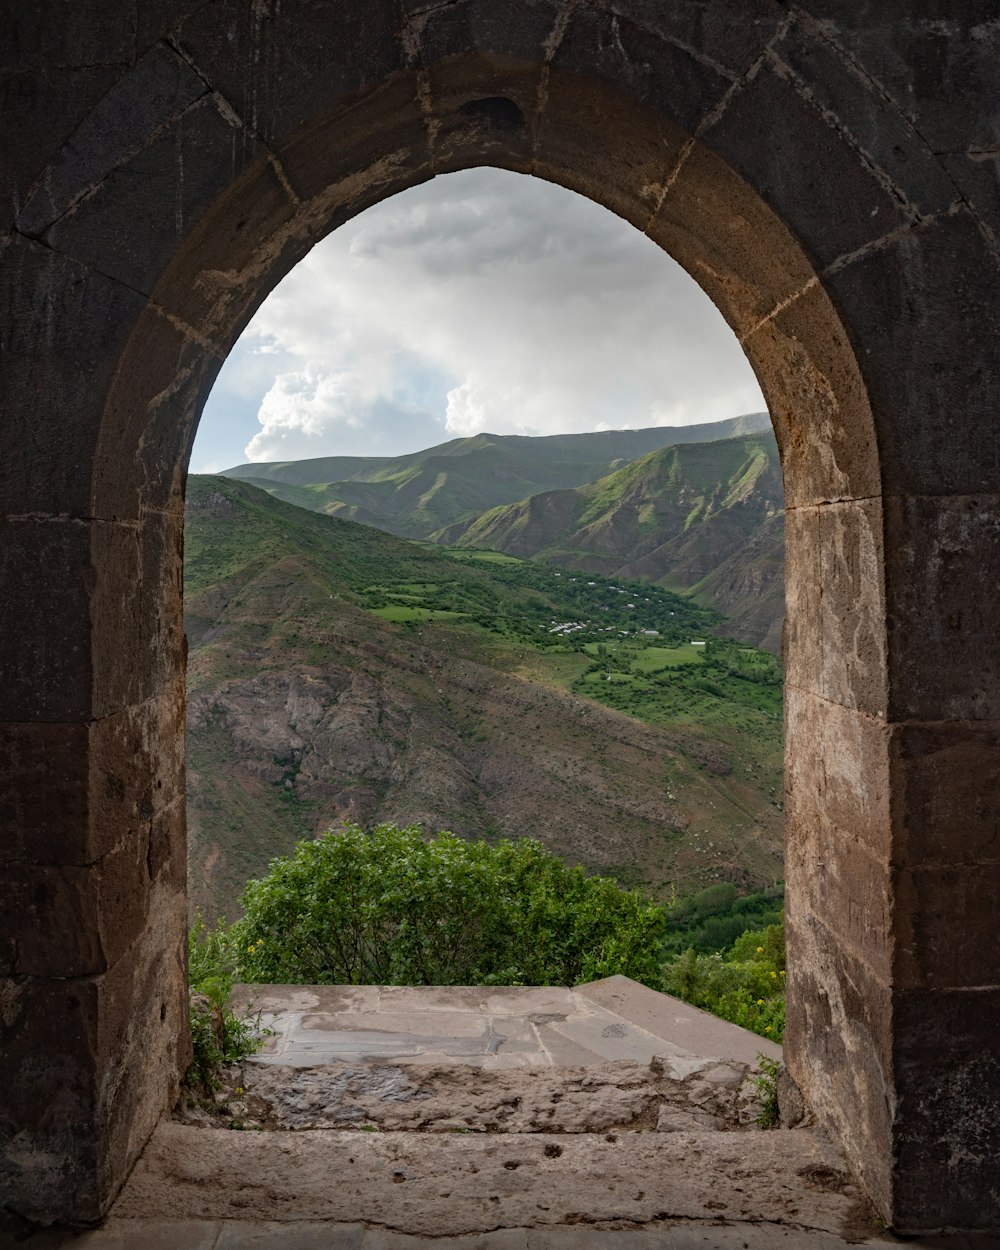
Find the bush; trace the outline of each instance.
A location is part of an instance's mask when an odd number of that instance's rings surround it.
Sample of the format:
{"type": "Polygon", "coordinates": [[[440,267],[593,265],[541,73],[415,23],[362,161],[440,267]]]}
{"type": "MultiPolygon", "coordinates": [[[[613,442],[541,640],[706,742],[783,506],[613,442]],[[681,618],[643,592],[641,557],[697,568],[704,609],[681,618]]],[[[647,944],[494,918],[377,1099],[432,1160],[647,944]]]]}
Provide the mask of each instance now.
{"type": "Polygon", "coordinates": [[[210,930],[199,917],[189,932],[189,1020],[193,1049],[193,1059],[186,1075],[187,1085],[217,1088],[219,1069],[222,1065],[237,1062],[259,1050],[267,1033],[260,1026],[260,1014],[237,1015],[227,1004],[235,979],[236,962],[229,931],[223,920],[210,930]]]}
{"type": "Polygon", "coordinates": [[[569,867],[534,840],[504,840],[492,845],[442,832],[426,840],[418,827],[399,828],[385,823],[367,833],[355,824],[299,845],[293,856],[274,860],[266,878],[249,882],[240,900],[246,912],[227,932],[239,980],[262,983],[367,984],[574,984],[620,973],[659,987],[659,947],[665,928],[665,909],[606,878],[586,876],[579,867],[569,867]]]}
{"type": "Polygon", "coordinates": [[[694,1005],[779,1043],[783,1040],[785,1021],[785,956],[783,923],[744,933],[727,952],[704,955],[689,949],[664,967],[664,990],[694,1005]]]}

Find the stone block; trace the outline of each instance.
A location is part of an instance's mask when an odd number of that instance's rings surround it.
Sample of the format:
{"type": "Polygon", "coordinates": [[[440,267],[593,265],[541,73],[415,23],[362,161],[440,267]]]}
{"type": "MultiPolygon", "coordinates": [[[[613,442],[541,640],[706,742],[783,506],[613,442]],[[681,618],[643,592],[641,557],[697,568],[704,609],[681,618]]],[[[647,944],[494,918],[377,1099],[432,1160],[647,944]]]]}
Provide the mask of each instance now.
{"type": "Polygon", "coordinates": [[[890,713],[894,718],[922,720],[1000,720],[1000,656],[996,644],[997,621],[1000,616],[1000,495],[950,498],[891,498],[886,505],[887,545],[892,557],[886,571],[888,613],[892,625],[889,642],[891,680],[890,713]]]}
{"type": "Polygon", "coordinates": [[[925,866],[898,869],[894,875],[893,891],[894,901],[893,927],[895,940],[894,981],[899,988],[927,990],[1000,986],[1000,942],[995,938],[1000,927],[1000,885],[996,862],[983,865],[925,866]]]}
{"type": "Polygon", "coordinates": [[[785,642],[786,678],[788,684],[869,716],[884,718],[888,704],[885,645],[881,503],[877,500],[855,500],[810,509],[795,508],[786,513],[787,608],[785,642]]]}
{"type": "Polygon", "coordinates": [[[599,82],[553,69],[547,81],[547,101],[539,119],[535,171],[541,176],[584,195],[644,230],[660,199],[668,177],[677,164],[686,136],[683,129],[649,109],[632,103],[599,82]]]}
{"type": "Polygon", "coordinates": [[[148,47],[177,29],[188,16],[203,6],[200,0],[145,0],[136,13],[136,26],[135,41],[137,55],[141,55],[148,47]]]}
{"type": "Polygon", "coordinates": [[[188,232],[230,183],[261,154],[259,143],[233,119],[214,95],[200,100],[153,136],[148,144],[108,173],[89,195],[79,201],[46,232],[45,239],[54,249],[87,263],[137,291],[150,293],[188,232]]]}
{"type": "Polygon", "coordinates": [[[36,68],[0,69],[0,150],[5,154],[0,176],[0,231],[5,231],[14,220],[46,167],[57,158],[61,146],[118,78],[121,67],[108,65],[74,68],[50,68],[42,75],[36,68]]]}
{"type": "Polygon", "coordinates": [[[791,689],[816,692],[817,679],[822,667],[822,636],[818,627],[820,594],[819,545],[819,509],[815,507],[786,507],[784,523],[785,543],[785,615],[782,643],[786,712],[791,689]]]}
{"type": "Polygon", "coordinates": [[[912,231],[824,279],[825,285],[855,344],[864,345],[858,359],[878,431],[881,471],[885,493],[894,495],[989,494],[997,492],[1000,479],[999,431],[992,398],[1000,389],[1000,310],[995,296],[1000,275],[997,259],[972,216],[963,210],[912,231]]]}
{"type": "Polygon", "coordinates": [[[433,136],[432,148],[435,173],[441,173],[483,164],[527,173],[531,171],[534,145],[534,119],[541,74],[537,66],[526,71],[511,64],[498,65],[492,60],[486,64],[481,56],[452,58],[441,64],[435,64],[426,71],[430,94],[433,136]]]}
{"type": "MultiPolygon", "coordinates": [[[[135,329],[121,352],[119,368],[108,393],[91,472],[95,514],[106,518],[144,521],[148,512],[178,510],[197,419],[222,363],[223,354],[190,335],[158,307],[147,305],[136,320],[135,329]]],[[[192,295],[192,304],[200,303],[198,295],[192,295]]],[[[192,288],[197,284],[189,272],[192,288]]]]}
{"type": "Polygon", "coordinates": [[[786,684],[785,695],[785,812],[789,832],[801,830],[808,834],[822,827],[856,842],[882,863],[889,863],[894,857],[897,836],[893,826],[891,763],[892,731],[883,721],[832,702],[817,695],[786,684]]]}
{"type": "Polygon", "coordinates": [[[144,302],[140,294],[18,235],[7,245],[0,270],[0,353],[4,361],[4,454],[0,461],[0,492],[5,516],[41,514],[92,517],[92,463],[104,398],[117,364],[117,360],[144,302]]]}
{"type": "Polygon", "coordinates": [[[883,982],[889,984],[893,977],[895,936],[892,920],[894,901],[892,870],[887,862],[849,834],[836,829],[821,817],[813,825],[800,822],[797,812],[788,819],[785,875],[787,892],[796,896],[797,905],[817,917],[834,942],[883,982]]]}
{"type": "Polygon", "coordinates": [[[92,526],[82,522],[25,520],[0,522],[0,580],[5,592],[0,598],[0,636],[18,642],[0,651],[0,706],[5,721],[87,721],[92,715],[92,630],[89,622],[92,526]]]}
{"type": "Polygon", "coordinates": [[[97,1112],[102,1129],[99,1181],[103,1204],[108,1205],[124,1181],[162,1114],[175,1105],[179,1092],[179,1084],[192,1056],[187,1011],[187,910],[183,889],[169,888],[161,880],[152,893],[145,932],[124,957],[102,978],[96,1071],[99,1075],[97,1112]]]}
{"type": "Polygon", "coordinates": [[[616,93],[657,113],[688,136],[694,134],[709,114],[719,106],[734,78],[704,57],[696,54],[688,45],[675,42],[618,11],[610,12],[585,5],[571,10],[565,32],[556,48],[551,63],[555,71],[603,81],[616,93]]]}
{"type": "Polygon", "coordinates": [[[251,132],[270,145],[281,145],[301,126],[326,117],[349,101],[355,101],[405,68],[405,50],[395,6],[364,0],[284,0],[280,6],[257,7],[231,3],[202,6],[179,25],[176,35],[180,47],[201,73],[232,106],[251,132]]]}
{"type": "Polygon", "coordinates": [[[0,1114],[0,1206],[47,1223],[55,1219],[95,1219],[101,1214],[94,1183],[100,1147],[95,1109],[96,1074],[93,1067],[98,1025],[98,984],[90,978],[66,982],[21,977],[0,979],[0,1036],[7,1078],[0,1114]]]}
{"type": "Polygon", "coordinates": [[[820,270],[904,225],[910,218],[891,191],[886,188],[861,155],[808,95],[767,66],[731,97],[720,119],[701,134],[701,142],[729,163],[783,220],[789,223],[813,265],[820,270]],[[831,212],[831,188],[836,188],[837,202],[850,205],[850,212],[831,212]],[[776,126],[780,126],[780,142],[762,142],[762,136],[772,135],[776,126]]]}
{"type": "Polygon", "coordinates": [[[801,20],[792,22],[772,51],[781,67],[797,78],[811,99],[830,116],[864,155],[888,189],[917,214],[926,217],[947,209],[956,198],[956,188],[932,150],[895,105],[861,72],[848,53],[821,29],[801,20]]]}
{"type": "Polygon", "coordinates": [[[261,158],[231,183],[214,204],[211,214],[189,231],[183,247],[168,266],[154,293],[158,304],[176,315],[226,352],[265,296],[305,249],[296,246],[295,201],[270,160],[261,158]],[[291,247],[293,255],[290,261],[283,261],[284,252],[291,247]]]}
{"type": "Polygon", "coordinates": [[[912,990],[900,994],[896,1005],[894,1054],[897,1092],[896,1144],[893,1158],[894,1188],[893,1227],[902,1232],[916,1232],[946,1226],[968,1229],[996,1227],[996,1162],[1000,1154],[1000,1063],[995,1044],[996,1021],[1000,1018],[1000,987],[936,991],[912,990]]]}
{"type": "Polygon", "coordinates": [[[182,800],[184,783],[183,677],[156,698],[99,721],[79,724],[16,723],[0,727],[0,821],[7,833],[0,847],[0,861],[9,864],[86,866],[95,862],[182,800]]]}
{"type": "Polygon", "coordinates": [[[971,144],[985,148],[998,145],[1000,131],[995,106],[995,67],[1000,56],[1000,34],[995,23],[996,12],[989,0],[979,0],[931,11],[890,4],[861,8],[851,0],[811,0],[808,11],[828,39],[846,49],[862,72],[887,96],[934,152],[955,151],[971,144]]]}
{"type": "Polygon", "coordinates": [[[404,0],[404,36],[409,62],[427,68],[456,55],[481,54],[485,60],[494,58],[518,65],[523,73],[530,65],[537,69],[550,53],[559,29],[562,4],[557,0],[488,0],[462,0],[444,5],[428,6],[421,0],[404,0]]]}
{"type": "Polygon", "coordinates": [[[159,891],[154,895],[145,932],[113,967],[101,976],[51,980],[27,977],[0,979],[0,1037],[8,1079],[0,1115],[0,1204],[35,1221],[93,1222],[103,1215],[161,1114],[177,1097],[179,1074],[189,1062],[185,984],[186,916],[182,893],[159,891]]]}
{"type": "Polygon", "coordinates": [[[140,829],[96,863],[83,867],[12,866],[5,870],[5,903],[4,928],[14,935],[13,963],[7,975],[47,978],[76,978],[100,974],[122,956],[144,927],[150,884],[147,869],[148,832],[140,829]]]}
{"type": "Polygon", "coordinates": [[[19,7],[4,14],[4,39],[0,49],[0,67],[73,67],[83,65],[123,65],[132,58],[134,15],[127,4],[108,4],[97,7],[68,4],[63,0],[39,0],[32,5],[19,7]]]}
{"type": "Polygon", "coordinates": [[[300,218],[309,237],[302,247],[302,255],[314,241],[372,204],[432,176],[426,118],[420,105],[418,77],[413,72],[396,76],[360,101],[347,104],[299,128],[295,133],[275,145],[276,154],[296,194],[307,204],[300,218]]]}
{"type": "Polygon", "coordinates": [[[880,493],[879,455],[875,426],[853,344],[823,287],[817,282],[741,340],[754,365],[766,397],[782,455],[786,507],[873,497],[880,493]]]}
{"type": "MultiPolygon", "coordinates": [[[[816,273],[788,228],[742,177],[700,143],[694,143],[646,231],[687,270],[711,298],[742,342],[778,306],[799,293],[816,273]]],[[[746,348],[766,390],[773,389],[787,364],[787,348],[771,359],[765,341],[758,345],[750,339],[746,348]]],[[[661,174],[657,194],[666,191],[661,174]]]]}
{"type": "Polygon", "coordinates": [[[854,1173],[858,1175],[879,1210],[890,1210],[893,1119],[893,1007],[891,987],[840,945],[837,939],[792,889],[786,897],[786,931],[788,943],[788,1015],[783,1050],[786,1065],[822,1125],[832,1132],[854,1173]]]}
{"type": "Polygon", "coordinates": [[[941,162],[976,216],[986,224],[996,240],[1000,234],[1000,148],[941,155],[941,162]]]}
{"type": "Polygon", "coordinates": [[[921,865],[953,866],[1000,862],[1000,728],[995,723],[905,724],[893,727],[891,743],[891,788],[901,862],[913,867],[921,865]]]}
{"type": "Polygon", "coordinates": [[[706,4],[699,0],[676,0],[668,6],[657,0],[632,0],[627,9],[635,23],[653,32],[665,42],[675,43],[689,50],[692,55],[734,78],[740,78],[751,68],[782,28],[786,15],[782,8],[771,0],[735,0],[706,4]]]}
{"type": "Polygon", "coordinates": [[[886,647],[886,610],[884,581],[883,523],[882,504],[878,498],[825,505],[819,509],[819,547],[821,590],[819,623],[823,638],[822,692],[827,698],[875,716],[885,716],[887,700],[886,647]]]}
{"type": "Polygon", "coordinates": [[[18,215],[17,226],[22,233],[41,238],[48,228],[82,198],[90,193],[114,170],[150,143],[149,137],[208,91],[207,86],[170,47],[160,44],[149,50],[127,73],[120,77],[71,135],[18,215]]]}

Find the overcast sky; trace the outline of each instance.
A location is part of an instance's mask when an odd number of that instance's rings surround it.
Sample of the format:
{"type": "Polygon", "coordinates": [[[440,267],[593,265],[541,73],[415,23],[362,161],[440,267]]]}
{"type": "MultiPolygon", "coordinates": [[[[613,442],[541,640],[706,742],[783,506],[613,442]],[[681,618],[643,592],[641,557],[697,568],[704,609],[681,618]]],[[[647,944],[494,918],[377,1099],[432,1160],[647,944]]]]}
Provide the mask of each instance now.
{"type": "Polygon", "coordinates": [[[583,197],[533,178],[488,168],[442,176],[371,208],[318,244],[266,300],[232,351],[206,405],[193,454],[192,472],[212,472],[248,461],[283,460],[330,455],[396,455],[476,432],[543,434],[707,422],[765,408],[755,377],[735,338],[709,300],[675,262],[632,227],[583,197]]]}

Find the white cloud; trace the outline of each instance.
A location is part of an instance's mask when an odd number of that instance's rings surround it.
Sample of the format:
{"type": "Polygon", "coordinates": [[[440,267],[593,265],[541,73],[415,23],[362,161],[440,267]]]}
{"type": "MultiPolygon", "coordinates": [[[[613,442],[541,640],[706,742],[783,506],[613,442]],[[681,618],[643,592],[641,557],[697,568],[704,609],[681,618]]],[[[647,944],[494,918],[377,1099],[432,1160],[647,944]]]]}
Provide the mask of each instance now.
{"type": "Polygon", "coordinates": [[[758,386],[734,336],[697,286],[648,239],[601,208],[563,189],[503,171],[475,170],[439,178],[372,208],[319,243],[263,304],[227,363],[217,387],[248,406],[256,399],[259,428],[245,447],[253,460],[340,454],[393,454],[469,433],[550,433],[713,420],[764,407],[758,386]]]}

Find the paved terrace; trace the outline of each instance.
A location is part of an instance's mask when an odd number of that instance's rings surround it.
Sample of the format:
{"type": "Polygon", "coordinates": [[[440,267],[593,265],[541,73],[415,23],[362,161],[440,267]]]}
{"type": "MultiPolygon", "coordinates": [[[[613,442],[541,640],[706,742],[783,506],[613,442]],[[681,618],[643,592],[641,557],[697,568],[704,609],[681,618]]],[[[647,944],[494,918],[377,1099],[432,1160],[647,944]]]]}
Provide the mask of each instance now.
{"type": "MultiPolygon", "coordinates": [[[[0,1243],[52,1250],[429,1250],[831,1250],[851,1245],[885,1248],[902,1244],[876,1228],[842,1160],[814,1125],[763,1131],[754,1124],[760,1105],[751,1077],[758,1052],[780,1058],[780,1047],[620,976],[576,988],[240,986],[235,1001],[254,1005],[273,1032],[263,1052],[237,1070],[210,1111],[190,1104],[159,1125],[103,1228],[84,1232],[7,1228],[0,1243]]],[[[994,1238],[942,1237],[906,1241],[909,1246],[996,1250],[994,1238]]]]}

